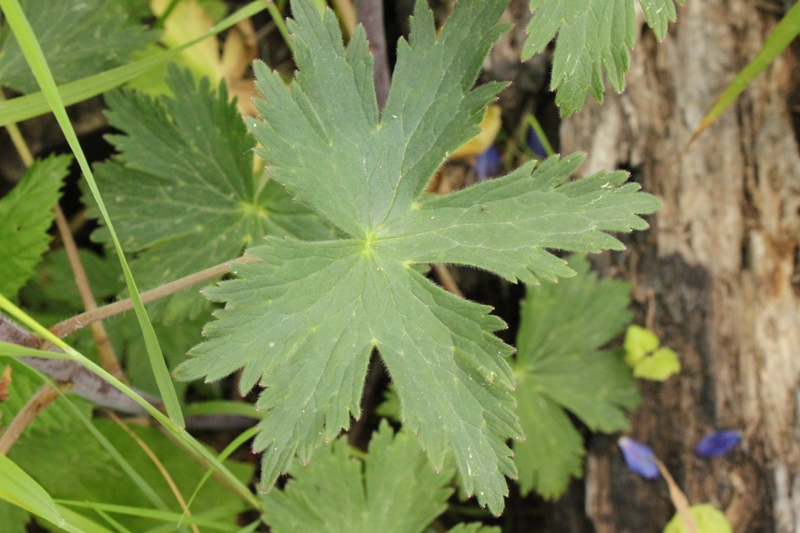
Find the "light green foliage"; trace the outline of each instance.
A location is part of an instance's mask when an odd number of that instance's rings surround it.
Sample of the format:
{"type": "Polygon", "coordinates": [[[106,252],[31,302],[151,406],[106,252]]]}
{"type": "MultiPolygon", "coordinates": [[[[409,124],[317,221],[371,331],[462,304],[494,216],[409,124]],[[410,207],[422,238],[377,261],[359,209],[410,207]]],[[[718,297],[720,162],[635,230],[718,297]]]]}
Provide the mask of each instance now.
{"type": "Polygon", "coordinates": [[[628,283],[607,279],[598,281],[596,275],[590,272],[588,262],[584,257],[572,256],[568,266],[578,272],[577,276],[554,284],[546,284],[538,287],[530,286],[521,311],[521,322],[517,340],[518,353],[515,364],[517,412],[527,440],[514,443],[515,459],[519,472],[519,482],[523,494],[533,490],[548,499],[558,498],[566,489],[571,477],[581,477],[584,451],[583,439],[568,417],[567,410],[578,416],[591,430],[609,432],[625,429],[629,426],[623,409],[631,409],[639,403],[639,396],[635,381],[618,350],[597,350],[621,332],[632,316],[628,309],[630,288],[628,283]]]}
{"type": "MultiPolygon", "coordinates": [[[[27,0],[22,2],[25,13],[42,48],[57,83],[63,83],[101,72],[120,65],[129,60],[133,52],[142,49],[156,38],[155,32],[147,31],[143,26],[131,23],[126,10],[128,2],[109,0],[27,0]]],[[[39,88],[16,40],[6,26],[0,29],[0,83],[22,93],[33,93],[39,88]]]]}
{"type": "MultiPolygon", "coordinates": [[[[603,70],[615,91],[622,91],[630,62],[629,49],[634,46],[636,38],[636,26],[633,0],[530,0],[530,6],[533,16],[527,28],[528,38],[523,49],[522,58],[526,59],[543,50],[552,39],[558,34],[553,64],[551,87],[557,91],[556,102],[561,108],[562,115],[567,116],[582,108],[588,91],[598,101],[602,101],[604,89],[603,70]]],[[[668,23],[676,18],[675,0],[639,0],[648,23],[653,29],[658,39],[663,39],[666,34],[668,23]]],[[[684,0],[677,0],[680,5],[684,0]]]]}
{"type": "Polygon", "coordinates": [[[245,392],[260,382],[265,388],[257,404],[265,414],[254,448],[264,451],[262,484],[269,488],[297,454],[306,463],[317,446],[336,437],[359,412],[359,402],[370,353],[377,346],[396,387],[405,428],[415,432],[435,469],[442,469],[448,450],[452,450],[466,492],[499,514],[507,488],[504,476],[517,474],[506,439],[522,437],[513,409],[513,377],[506,361],[512,350],[491,333],[505,326],[488,308],[456,297],[433,284],[410,267],[415,263],[442,262],[469,264],[526,282],[572,275],[573,271],[545,249],[598,250],[623,246],[603,231],[626,231],[648,227],[636,214],[654,212],[659,201],[625,182],[625,172],[603,173],[564,185],[583,157],[550,158],[537,169],[530,163],[509,175],[442,198],[421,195],[429,179],[450,153],[476,133],[484,108],[502,86],[493,83],[470,91],[491,43],[505,30],[497,22],[506,4],[504,0],[459,1],[439,36],[424,1],[417,4],[409,42],[401,41],[392,85],[383,116],[379,118],[372,78],[372,63],[363,29],[357,29],[345,51],[336,17],[328,10],[323,21],[310,1],[294,1],[291,25],[299,73],[289,90],[277,73],[257,64],[258,87],[266,101],[256,100],[263,121],[250,120],[272,178],[348,234],[346,239],[321,243],[274,238],[246,253],[262,262],[235,266],[236,279],[206,290],[206,296],[227,306],[205,330],[209,340],[192,351],[193,357],[176,371],[179,378],[217,380],[243,367],[239,386],[245,392]]]}
{"type": "MultiPolygon", "coordinates": [[[[36,434],[25,434],[10,451],[10,456],[55,498],[115,504],[136,507],[153,508],[152,504],[138,489],[88,431],[84,426],[74,424],[71,428],[46,435],[36,434]]],[[[169,472],[184,498],[188,500],[204,473],[204,469],[156,428],[130,426],[156,455],[169,472]]],[[[94,424],[141,476],[152,486],[159,497],[172,511],[181,512],[181,508],[163,477],[147,455],[122,429],[110,420],[95,420],[94,424]]],[[[201,490],[191,508],[194,514],[218,510],[217,520],[235,525],[235,514],[245,506],[235,494],[213,477],[201,490]]],[[[145,531],[162,523],[142,518],[114,515],[115,519],[133,531],[145,531]]],[[[252,473],[252,467],[229,460],[226,464],[241,480],[247,480],[252,473]]],[[[90,511],[78,510],[94,518],[98,518],[90,511]]]]}
{"type": "Polygon", "coordinates": [[[389,424],[384,421],[371,440],[367,457],[362,461],[352,457],[345,437],[338,439],[318,452],[313,461],[306,466],[295,465],[290,472],[293,478],[284,490],[270,492],[263,499],[263,509],[267,523],[275,533],[373,533],[419,533],[446,509],[446,502],[453,490],[448,486],[456,469],[450,464],[437,474],[431,468],[415,437],[405,429],[395,435],[389,424]]]}
{"type": "MultiPolygon", "coordinates": [[[[696,533],[732,533],[732,529],[723,512],[717,509],[712,504],[698,504],[690,507],[690,511],[695,521],[697,528],[696,533]]],[[[664,529],[663,533],[687,533],[687,530],[679,514],[680,513],[676,513],[664,529]]]]}
{"type": "MultiPolygon", "coordinates": [[[[292,201],[280,185],[253,171],[253,151],[255,141],[245,128],[234,104],[229,102],[224,84],[215,95],[206,79],[197,84],[190,73],[172,68],[168,84],[179,99],[163,96],[156,99],[132,93],[111,93],[107,95],[110,124],[127,134],[107,137],[121,153],[112,160],[96,167],[96,177],[124,249],[137,255],[130,264],[138,284],[144,288],[152,288],[237,257],[247,245],[253,244],[267,234],[308,239],[330,238],[334,232],[317,216],[292,201]]],[[[166,312],[166,321],[198,316],[205,304],[195,291],[186,291],[170,298],[168,305],[158,304],[155,308],[166,312]]],[[[94,238],[106,243],[110,240],[104,228],[95,233],[94,238]]]]}
{"type": "Polygon", "coordinates": [[[67,174],[71,158],[67,156],[52,156],[44,160],[36,161],[10,193],[0,200],[0,248],[2,255],[0,262],[0,293],[6,297],[14,297],[18,291],[32,275],[35,267],[40,260],[50,241],[48,231],[53,221],[53,208],[59,200],[62,181],[67,174]]]}
{"type": "Polygon", "coordinates": [[[632,368],[636,377],[656,381],[664,381],[673,375],[679,373],[681,369],[679,358],[674,351],[666,347],[659,348],[660,341],[653,332],[639,326],[632,325],[627,329],[624,346],[626,351],[625,362],[632,368]]]}
{"type": "Polygon", "coordinates": [[[649,354],[658,348],[660,343],[657,335],[646,328],[636,325],[630,325],[627,329],[624,343],[626,363],[633,368],[649,354]]]}

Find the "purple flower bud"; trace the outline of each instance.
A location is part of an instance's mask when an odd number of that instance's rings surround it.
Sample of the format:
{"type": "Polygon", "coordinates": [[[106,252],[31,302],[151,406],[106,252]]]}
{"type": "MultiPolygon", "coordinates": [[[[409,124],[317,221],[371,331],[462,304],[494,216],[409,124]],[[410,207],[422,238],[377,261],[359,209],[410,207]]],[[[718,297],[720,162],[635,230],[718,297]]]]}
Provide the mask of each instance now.
{"type": "Polygon", "coordinates": [[[622,451],[624,459],[629,469],[647,479],[657,479],[660,475],[657,465],[655,461],[655,456],[651,448],[642,443],[627,437],[621,437],[618,441],[618,445],[622,451]]]}
{"type": "Polygon", "coordinates": [[[535,130],[532,127],[527,130],[526,140],[528,148],[538,157],[543,159],[547,156],[547,152],[541,140],[535,130]]]}
{"type": "Polygon", "coordinates": [[[735,430],[721,430],[710,434],[697,443],[695,450],[695,454],[699,457],[706,458],[719,456],[727,454],[741,442],[741,434],[735,430]]]}
{"type": "Polygon", "coordinates": [[[499,168],[500,164],[500,151],[494,146],[490,146],[486,151],[476,157],[473,165],[473,169],[478,177],[480,181],[485,181],[495,174],[499,168]]]}

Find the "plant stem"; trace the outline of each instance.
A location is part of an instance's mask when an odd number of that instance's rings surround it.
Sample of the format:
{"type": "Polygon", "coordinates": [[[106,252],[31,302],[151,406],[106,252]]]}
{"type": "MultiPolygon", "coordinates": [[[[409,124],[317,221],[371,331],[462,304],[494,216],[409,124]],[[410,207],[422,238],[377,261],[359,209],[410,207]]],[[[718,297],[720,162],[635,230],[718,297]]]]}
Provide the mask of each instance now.
{"type": "Polygon", "coordinates": [[[443,288],[449,292],[461,298],[465,298],[446,265],[438,263],[432,265],[435,272],[443,288]]]}
{"type": "MultiPolygon", "coordinates": [[[[149,446],[118,417],[112,411],[106,411],[106,414],[132,438],[136,443],[147,455],[157,468],[168,485],[186,516],[191,516],[191,513],[180,491],[166,468],[149,446]]],[[[190,524],[194,533],[200,533],[196,524],[190,524]]]]}
{"type": "MultiPolygon", "coordinates": [[[[226,262],[174,281],[146,292],[141,293],[142,302],[146,304],[188,288],[195,285],[223,275],[230,272],[230,264],[235,263],[246,263],[254,260],[246,256],[236,260],[226,262]]],[[[86,326],[95,322],[121,313],[133,309],[133,302],[128,298],[95,309],[72,317],[57,324],[50,328],[51,332],[59,338],[63,338],[86,326]]]]}
{"type": "Polygon", "coordinates": [[[54,388],[49,384],[44,384],[28,401],[16,415],[10,424],[0,436],[0,454],[7,455],[11,448],[21,435],[27,426],[34,420],[36,416],[58,397],[62,393],[58,389],[54,388]]]}
{"type": "MultiPolygon", "coordinates": [[[[92,292],[90,284],[67,220],[60,208],[57,204],[54,208],[56,224],[74,275],[75,281],[86,312],[97,310],[97,304],[92,292]]],[[[106,329],[100,320],[91,324],[92,333],[102,367],[119,379],[125,381],[124,373],[120,365],[109,339],[106,329]]]]}

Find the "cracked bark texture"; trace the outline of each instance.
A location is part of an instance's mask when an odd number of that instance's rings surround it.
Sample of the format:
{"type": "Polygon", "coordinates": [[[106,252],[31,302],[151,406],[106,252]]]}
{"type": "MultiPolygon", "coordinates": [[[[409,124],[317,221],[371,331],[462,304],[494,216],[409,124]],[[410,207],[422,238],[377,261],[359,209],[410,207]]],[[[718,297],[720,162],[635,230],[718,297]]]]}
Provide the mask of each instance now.
{"type": "MultiPolygon", "coordinates": [[[[664,384],[647,384],[643,389],[644,403],[633,415],[633,437],[651,444],[693,503],[711,502],[725,511],[736,532],[753,531],[800,532],[800,457],[798,417],[800,366],[800,277],[798,251],[800,192],[800,159],[796,134],[799,93],[797,47],[786,52],[681,156],[681,152],[704,113],[740,69],[755,55],[781,15],[770,8],[782,5],[734,0],[687,0],[664,42],[658,44],[639,13],[640,32],[624,94],[609,93],[602,106],[590,101],[583,111],[564,121],[561,130],[562,152],[585,151],[589,156],[580,173],[586,176],[600,169],[627,168],[646,190],[660,197],[664,206],[650,220],[652,230],[628,237],[628,251],[598,258],[601,269],[631,277],[640,323],[648,319],[664,343],[680,353],[684,371],[664,384]],[[695,459],[691,448],[706,433],[723,427],[742,430],[744,444],[730,456],[709,460],[695,459]]],[[[611,439],[599,436],[590,445],[585,484],[585,511],[592,526],[569,529],[596,533],[660,531],[673,514],[663,483],[643,482],[625,469],[611,439]]]]}

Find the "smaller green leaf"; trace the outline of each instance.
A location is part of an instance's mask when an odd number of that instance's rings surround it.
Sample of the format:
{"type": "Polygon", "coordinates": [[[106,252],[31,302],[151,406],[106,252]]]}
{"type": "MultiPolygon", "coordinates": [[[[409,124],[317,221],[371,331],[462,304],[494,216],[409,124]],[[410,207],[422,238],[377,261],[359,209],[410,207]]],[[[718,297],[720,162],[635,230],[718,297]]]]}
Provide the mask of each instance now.
{"type": "MultiPolygon", "coordinates": [[[[732,533],[732,529],[724,513],[717,509],[712,504],[698,504],[690,507],[689,509],[697,527],[696,533],[732,533]]],[[[677,512],[664,529],[662,533],[688,533],[679,514],[677,512]]]]}
{"type": "Polygon", "coordinates": [[[265,518],[274,533],[373,533],[418,533],[446,509],[445,503],[453,490],[448,486],[456,470],[450,461],[439,474],[432,470],[416,438],[410,432],[400,431],[395,435],[387,422],[383,421],[379,429],[373,436],[367,457],[362,462],[352,458],[346,439],[340,438],[318,453],[308,466],[294,466],[290,472],[293,477],[284,490],[271,491],[262,499],[265,518]]]}
{"type": "Polygon", "coordinates": [[[57,509],[55,504],[49,494],[21,468],[4,454],[0,454],[0,499],[7,501],[43,518],[56,525],[63,526],[64,522],[57,509]]]}
{"type": "Polygon", "coordinates": [[[635,365],[633,371],[635,377],[656,381],[664,381],[673,375],[679,373],[681,369],[680,361],[676,353],[669,348],[662,347],[640,361],[635,365]]]}
{"type": "MultiPolygon", "coordinates": [[[[145,26],[132,23],[120,2],[105,0],[62,0],[55,2],[48,0],[26,0],[23,7],[30,24],[38,38],[57,83],[61,84],[117,67],[129,59],[135,51],[143,49],[147,44],[156,40],[158,34],[147,30],[145,26]]],[[[30,93],[38,90],[38,84],[27,64],[21,48],[11,32],[6,32],[0,47],[0,83],[22,93],[30,93]]]]}
{"type": "Polygon", "coordinates": [[[627,330],[624,345],[626,353],[625,358],[625,362],[633,368],[648,355],[659,347],[660,342],[657,336],[652,332],[647,329],[637,325],[630,325],[627,330]]]}
{"type": "Polygon", "coordinates": [[[0,264],[0,294],[13,298],[19,290],[33,274],[35,268],[46,250],[51,238],[48,231],[54,219],[53,208],[58,202],[63,179],[67,174],[71,160],[70,156],[52,156],[44,160],[38,160],[28,170],[11,192],[0,200],[0,248],[4,257],[0,264]]]}
{"type": "MultiPolygon", "coordinates": [[[[605,89],[604,73],[616,92],[623,91],[625,82],[625,75],[630,66],[629,49],[633,48],[636,40],[636,24],[633,0],[530,0],[529,6],[534,15],[527,27],[528,37],[522,51],[522,59],[526,60],[544,49],[557,34],[551,85],[557,91],[556,102],[561,108],[561,116],[567,116],[582,108],[588,92],[600,103],[605,89]]],[[[684,0],[639,0],[644,12],[646,21],[653,29],[658,39],[662,39],[666,33],[668,23],[676,18],[675,2],[682,4],[684,0]]]]}
{"type": "Polygon", "coordinates": [[[567,411],[576,415],[592,430],[610,432],[626,428],[629,424],[623,410],[633,408],[639,401],[636,383],[617,350],[597,350],[621,332],[632,316],[628,308],[630,286],[626,283],[609,279],[599,280],[590,272],[588,262],[583,256],[573,256],[567,264],[578,275],[555,284],[527,287],[528,294],[522,306],[521,322],[517,340],[518,353],[515,365],[517,412],[526,437],[525,441],[514,443],[515,461],[519,471],[519,483],[523,494],[533,490],[548,499],[558,498],[565,491],[571,478],[581,476],[584,451],[583,438],[570,420],[567,411]]]}

